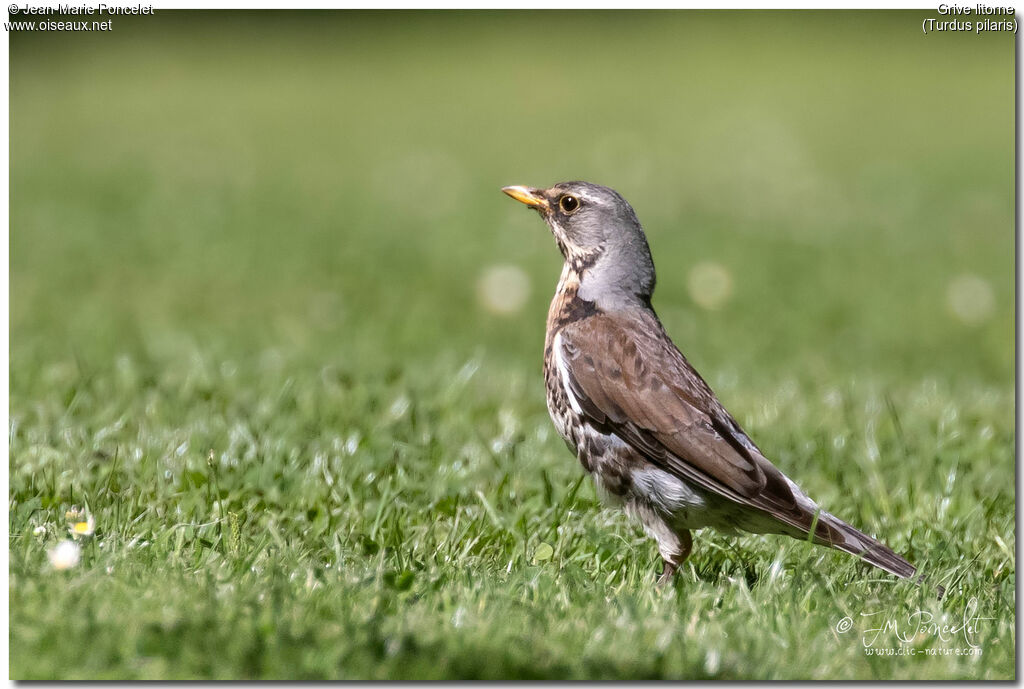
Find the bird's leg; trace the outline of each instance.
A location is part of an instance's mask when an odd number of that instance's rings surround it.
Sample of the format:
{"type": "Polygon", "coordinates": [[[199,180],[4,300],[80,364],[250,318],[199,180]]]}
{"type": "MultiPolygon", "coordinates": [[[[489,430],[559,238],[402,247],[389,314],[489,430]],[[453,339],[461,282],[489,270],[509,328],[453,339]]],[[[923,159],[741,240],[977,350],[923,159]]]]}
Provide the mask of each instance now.
{"type": "Polygon", "coordinates": [[[663,570],[657,581],[657,586],[662,587],[669,584],[678,566],[666,560],[663,560],[663,570]]]}
{"type": "Polygon", "coordinates": [[[659,547],[663,560],[663,570],[657,582],[658,587],[666,586],[671,580],[678,568],[688,557],[692,550],[692,540],[689,530],[674,533],[676,537],[673,542],[659,542],[659,547]]]}
{"type": "Polygon", "coordinates": [[[668,583],[679,566],[687,559],[692,549],[692,540],[689,530],[678,528],[672,524],[664,513],[654,508],[646,501],[635,500],[626,502],[626,510],[641,522],[647,534],[656,540],[663,563],[663,570],[657,581],[659,587],[668,583]]]}

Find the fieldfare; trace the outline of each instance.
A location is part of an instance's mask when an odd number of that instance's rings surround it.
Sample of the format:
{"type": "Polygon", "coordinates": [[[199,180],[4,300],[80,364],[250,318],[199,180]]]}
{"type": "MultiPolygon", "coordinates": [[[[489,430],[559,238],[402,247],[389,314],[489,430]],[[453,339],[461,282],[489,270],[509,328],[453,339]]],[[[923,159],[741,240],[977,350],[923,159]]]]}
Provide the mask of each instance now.
{"type": "Polygon", "coordinates": [[[814,542],[850,553],[896,576],[910,578],[916,569],[891,549],[822,509],[762,454],[671,340],[651,306],[656,274],[646,237],[631,205],[611,188],[583,182],[565,182],[546,189],[510,185],[503,192],[538,211],[549,226],[564,258],[564,267],[548,313],[544,359],[547,406],[554,425],[604,495],[623,506],[657,542],[664,567],[658,582],[666,583],[692,550],[690,530],[711,527],[721,530],[785,535],[814,542]]]}

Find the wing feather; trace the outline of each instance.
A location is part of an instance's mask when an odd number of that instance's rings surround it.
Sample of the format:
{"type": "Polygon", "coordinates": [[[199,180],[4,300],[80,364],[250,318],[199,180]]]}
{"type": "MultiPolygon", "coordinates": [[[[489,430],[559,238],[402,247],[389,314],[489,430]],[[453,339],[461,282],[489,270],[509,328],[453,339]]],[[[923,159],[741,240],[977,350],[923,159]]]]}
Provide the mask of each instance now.
{"type": "Polygon", "coordinates": [[[708,386],[673,344],[653,312],[642,311],[630,314],[599,314],[565,325],[555,338],[557,364],[575,409],[603,431],[614,433],[655,465],[710,492],[758,510],[784,524],[782,532],[795,536],[806,535],[814,527],[814,541],[863,557],[866,561],[901,577],[913,577],[916,568],[886,546],[819,508],[767,459],[722,406],[708,386]]]}
{"type": "MultiPolygon", "coordinates": [[[[722,496],[766,512],[785,523],[807,532],[814,518],[793,492],[790,482],[762,454],[723,407],[708,386],[673,345],[652,313],[627,316],[600,314],[569,324],[559,331],[556,343],[563,379],[583,414],[593,423],[615,433],[660,468],[722,496]]],[[[828,540],[828,528],[821,524],[818,535],[828,540]]]]}

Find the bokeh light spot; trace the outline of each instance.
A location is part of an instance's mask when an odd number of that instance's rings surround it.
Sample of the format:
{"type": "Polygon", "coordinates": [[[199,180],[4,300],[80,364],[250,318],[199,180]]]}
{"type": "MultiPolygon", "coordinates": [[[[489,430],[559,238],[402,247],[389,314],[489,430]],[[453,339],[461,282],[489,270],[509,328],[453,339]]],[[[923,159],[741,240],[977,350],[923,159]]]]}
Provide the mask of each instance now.
{"type": "Polygon", "coordinates": [[[732,295],[733,285],[731,274],[725,266],[713,261],[705,261],[696,265],[690,270],[687,282],[690,296],[697,305],[708,310],[716,310],[725,304],[732,295]]]}
{"type": "Polygon", "coordinates": [[[967,325],[980,325],[989,319],[993,314],[995,307],[995,298],[990,282],[976,275],[970,274],[962,274],[952,280],[947,289],[947,304],[952,315],[961,322],[967,325]]]}
{"type": "Polygon", "coordinates": [[[508,315],[516,313],[525,305],[530,293],[530,282],[528,277],[522,269],[511,265],[494,265],[484,270],[479,279],[477,287],[478,299],[483,308],[492,313],[502,315],[508,315]]]}

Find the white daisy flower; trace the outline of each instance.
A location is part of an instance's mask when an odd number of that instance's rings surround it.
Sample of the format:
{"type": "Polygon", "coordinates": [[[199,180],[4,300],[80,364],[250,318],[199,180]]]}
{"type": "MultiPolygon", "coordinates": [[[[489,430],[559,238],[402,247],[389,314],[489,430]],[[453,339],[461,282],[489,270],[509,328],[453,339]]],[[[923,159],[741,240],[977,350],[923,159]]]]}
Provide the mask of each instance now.
{"type": "Polygon", "coordinates": [[[94,517],[90,514],[78,515],[78,519],[70,523],[68,529],[70,534],[75,538],[92,536],[95,530],[95,522],[94,517]]]}
{"type": "Polygon", "coordinates": [[[77,542],[69,540],[64,540],[46,553],[50,563],[55,570],[60,571],[66,570],[77,566],[80,560],[81,554],[81,548],[77,542]]]}

